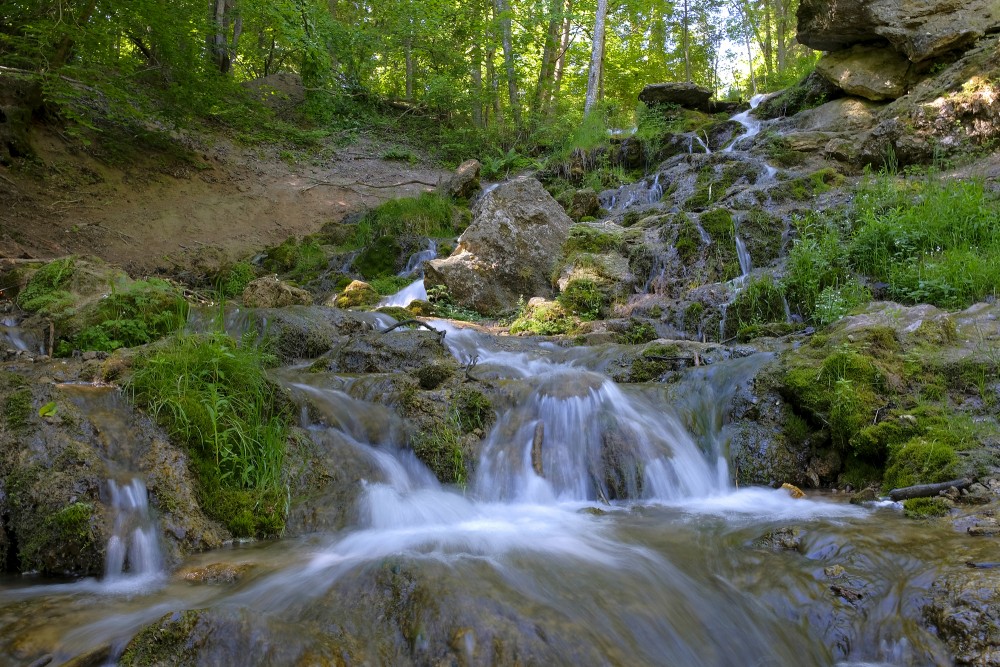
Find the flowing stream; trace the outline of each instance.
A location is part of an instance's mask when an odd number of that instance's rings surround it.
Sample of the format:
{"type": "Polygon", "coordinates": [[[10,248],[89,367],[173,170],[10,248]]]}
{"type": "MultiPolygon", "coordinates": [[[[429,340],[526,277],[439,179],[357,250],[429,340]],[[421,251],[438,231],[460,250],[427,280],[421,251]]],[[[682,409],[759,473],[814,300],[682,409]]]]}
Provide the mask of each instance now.
{"type": "Polygon", "coordinates": [[[61,583],[9,578],[0,591],[0,655],[5,664],[26,664],[34,646],[51,646],[52,665],[95,649],[114,661],[136,630],[166,615],[197,609],[216,627],[197,644],[199,664],[308,664],[338,655],[349,664],[433,664],[786,665],[948,665],[943,648],[918,622],[920,601],[958,537],[946,530],[901,521],[895,508],[861,508],[827,498],[794,500],[783,490],[733,487],[727,461],[726,406],[769,357],[762,353],[692,369],[679,384],[617,385],[604,373],[621,353],[620,348],[563,348],[544,343],[528,351],[513,351],[498,338],[438,321],[451,352],[481,382],[505,387],[513,400],[499,410],[466,489],[442,486],[405,446],[405,426],[390,408],[365,400],[365,377],[339,377],[287,367],[275,375],[303,405],[303,419],[318,446],[337,440],[371,463],[372,475],[359,487],[352,528],[192,556],[188,564],[250,563],[254,576],[230,584],[196,585],[163,576],[141,480],[113,482],[109,490],[117,520],[104,581],[61,583]],[[115,580],[154,574],[156,585],[115,587],[115,580]]]}

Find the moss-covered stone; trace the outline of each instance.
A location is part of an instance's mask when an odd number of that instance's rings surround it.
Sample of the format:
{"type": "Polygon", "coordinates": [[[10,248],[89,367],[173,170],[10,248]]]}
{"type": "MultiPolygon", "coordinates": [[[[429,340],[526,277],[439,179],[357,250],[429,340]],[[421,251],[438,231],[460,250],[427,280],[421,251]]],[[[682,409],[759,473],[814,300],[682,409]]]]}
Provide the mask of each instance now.
{"type": "Polygon", "coordinates": [[[27,284],[19,293],[17,299],[18,305],[25,310],[47,314],[60,310],[73,298],[67,289],[73,276],[76,258],[72,256],[55,260],[42,266],[32,275],[27,284]]]}
{"type": "Polygon", "coordinates": [[[571,333],[579,327],[579,319],[570,314],[559,302],[548,301],[541,299],[532,299],[512,323],[509,330],[511,334],[558,335],[571,333]]]}
{"type": "Polygon", "coordinates": [[[420,388],[426,390],[430,390],[435,389],[452,377],[455,373],[457,369],[455,364],[450,360],[440,360],[419,367],[413,371],[413,375],[418,381],[420,388]]]}
{"type": "Polygon", "coordinates": [[[582,252],[595,254],[618,250],[622,242],[621,234],[602,230],[588,225],[574,225],[570,230],[569,236],[564,246],[564,254],[569,257],[582,252]]]}
{"type": "Polygon", "coordinates": [[[465,386],[456,391],[453,397],[453,403],[456,410],[460,427],[465,434],[478,430],[486,431],[495,422],[495,411],[491,401],[485,394],[471,387],[465,386]]]}
{"type": "Polygon", "coordinates": [[[145,667],[164,664],[195,664],[197,660],[197,646],[190,643],[191,634],[202,613],[196,609],[180,612],[173,612],[164,616],[157,622],[145,627],[136,634],[128,644],[120,660],[124,667],[145,667]]]}
{"type": "Polygon", "coordinates": [[[30,421],[32,414],[32,395],[30,389],[22,388],[7,394],[3,400],[4,416],[4,420],[8,428],[17,429],[26,426],[30,421]]]}
{"type": "Polygon", "coordinates": [[[776,203],[791,201],[803,201],[842,185],[844,176],[832,168],[823,168],[808,175],[791,179],[771,188],[768,192],[771,199],[776,203]]]}
{"type": "Polygon", "coordinates": [[[904,512],[905,516],[916,519],[937,517],[946,515],[950,512],[951,506],[948,500],[937,497],[930,497],[926,498],[917,498],[904,501],[904,512]]]}
{"type": "Polygon", "coordinates": [[[588,278],[571,279],[558,296],[559,303],[569,312],[576,315],[585,320],[593,320],[605,316],[608,312],[611,300],[608,287],[601,284],[596,280],[588,278]]]}
{"type": "Polygon", "coordinates": [[[369,284],[362,281],[355,280],[348,285],[341,294],[334,299],[333,305],[338,308],[346,309],[355,308],[365,308],[373,306],[378,303],[381,297],[369,284]]]}
{"type": "Polygon", "coordinates": [[[399,269],[399,259],[402,254],[402,247],[395,237],[387,236],[382,236],[366,247],[360,252],[354,261],[353,268],[367,279],[373,279],[377,277],[395,274],[399,269]]]}

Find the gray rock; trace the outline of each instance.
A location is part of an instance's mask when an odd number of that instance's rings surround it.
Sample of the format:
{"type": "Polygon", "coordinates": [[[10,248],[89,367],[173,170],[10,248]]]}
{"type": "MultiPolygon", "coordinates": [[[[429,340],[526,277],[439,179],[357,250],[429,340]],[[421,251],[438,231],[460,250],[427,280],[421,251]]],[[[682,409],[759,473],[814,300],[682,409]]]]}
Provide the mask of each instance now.
{"type": "Polygon", "coordinates": [[[425,262],[425,284],[428,289],[438,285],[445,286],[451,298],[458,304],[489,315],[513,309],[520,297],[547,296],[552,295],[551,276],[556,267],[572,221],[559,204],[544,189],[538,181],[531,178],[520,178],[500,185],[475,204],[473,222],[460,238],[457,248],[450,257],[425,262]]]}
{"type": "Polygon", "coordinates": [[[869,129],[875,124],[878,105],[870,101],[853,97],[843,97],[814,108],[798,113],[795,119],[797,126],[801,131],[812,132],[852,132],[869,129]]]}
{"type": "Polygon", "coordinates": [[[925,61],[948,52],[965,48],[1000,25],[1000,2],[996,0],[864,0],[801,0],[798,11],[798,41],[817,50],[834,51],[861,43],[885,40],[896,50],[913,62],[925,61]]]}
{"type": "Polygon", "coordinates": [[[600,202],[596,193],[592,188],[585,188],[576,191],[573,195],[570,207],[568,212],[571,218],[578,221],[585,217],[592,217],[596,215],[600,208],[600,202]]]}
{"type": "Polygon", "coordinates": [[[907,59],[891,48],[858,45],[850,48],[825,54],[817,64],[817,72],[849,94],[875,101],[892,100],[899,98],[907,92],[907,85],[911,64],[907,59]]]}
{"type": "Polygon", "coordinates": [[[669,82],[671,83],[647,84],[639,94],[638,99],[648,105],[653,106],[667,104],[674,104],[685,108],[709,112],[710,108],[709,101],[712,96],[712,91],[691,82],[669,82]]]}
{"type": "Polygon", "coordinates": [[[438,194],[457,199],[470,199],[480,191],[480,181],[481,163],[477,160],[471,159],[463,162],[450,177],[443,180],[438,187],[438,194]]]}
{"type": "Polygon", "coordinates": [[[313,298],[307,291],[282,281],[278,280],[276,276],[266,276],[251,282],[246,288],[242,296],[244,305],[248,307],[263,308],[277,308],[294,305],[311,305],[313,298]]]}

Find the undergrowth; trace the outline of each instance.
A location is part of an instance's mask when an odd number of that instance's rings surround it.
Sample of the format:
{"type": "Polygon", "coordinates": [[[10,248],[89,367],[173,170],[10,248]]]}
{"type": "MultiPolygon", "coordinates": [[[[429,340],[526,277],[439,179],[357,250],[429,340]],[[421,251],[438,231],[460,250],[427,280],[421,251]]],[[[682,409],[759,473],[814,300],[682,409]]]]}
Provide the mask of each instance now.
{"type": "Polygon", "coordinates": [[[287,496],[281,473],[286,450],[288,410],[263,370],[276,360],[263,349],[245,343],[241,345],[225,334],[179,335],[149,354],[136,358],[136,371],[127,384],[127,390],[136,404],[147,410],[172,438],[186,446],[199,481],[202,507],[238,537],[260,537],[281,534],[287,510],[287,496]]]}

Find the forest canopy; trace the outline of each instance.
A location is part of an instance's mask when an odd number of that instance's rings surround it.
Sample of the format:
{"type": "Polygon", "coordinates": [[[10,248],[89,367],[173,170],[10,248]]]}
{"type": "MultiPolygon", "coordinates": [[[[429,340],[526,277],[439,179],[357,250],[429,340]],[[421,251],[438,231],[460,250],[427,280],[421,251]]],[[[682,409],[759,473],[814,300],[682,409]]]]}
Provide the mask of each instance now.
{"type": "Polygon", "coordinates": [[[419,114],[430,114],[455,130],[526,135],[550,127],[557,134],[581,118],[589,92],[608,122],[629,123],[635,111],[635,96],[645,83],[690,80],[716,91],[716,96],[737,99],[787,86],[812,69],[817,54],[794,41],[797,0],[402,0],[387,2],[332,0],[129,0],[12,0],[0,5],[0,63],[6,67],[43,74],[47,97],[69,117],[92,125],[102,116],[157,117],[170,123],[193,117],[211,117],[227,123],[243,113],[240,83],[281,72],[298,73],[307,92],[306,117],[328,123],[364,105],[391,103],[419,114]],[[81,91],[98,91],[104,103],[97,114],[93,98],[81,105],[81,91]]]}

